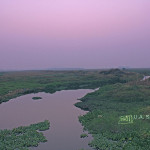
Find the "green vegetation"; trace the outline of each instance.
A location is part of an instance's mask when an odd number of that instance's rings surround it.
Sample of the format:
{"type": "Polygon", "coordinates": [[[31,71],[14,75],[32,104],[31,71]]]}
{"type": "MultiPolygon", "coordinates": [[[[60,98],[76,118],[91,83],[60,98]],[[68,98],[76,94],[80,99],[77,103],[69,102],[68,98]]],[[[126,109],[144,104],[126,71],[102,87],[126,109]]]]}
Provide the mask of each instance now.
{"type": "Polygon", "coordinates": [[[84,133],[80,135],[80,138],[84,138],[89,136],[85,133],[84,133]]]}
{"type": "Polygon", "coordinates": [[[94,89],[108,84],[123,83],[124,83],[135,80],[138,75],[138,78],[142,78],[143,75],[131,72],[126,71],[122,71],[118,69],[113,69],[111,70],[91,70],[69,71],[32,71],[10,72],[1,73],[0,80],[0,103],[5,102],[11,99],[25,94],[41,92],[53,93],[57,91],[63,90],[74,89],[94,89]]]}
{"type": "Polygon", "coordinates": [[[28,150],[29,147],[37,147],[40,142],[45,142],[47,141],[42,132],[37,132],[40,131],[44,131],[49,129],[50,125],[49,121],[47,120],[43,121],[45,122],[41,122],[36,124],[32,124],[29,126],[23,126],[16,128],[15,128],[11,130],[0,130],[0,150],[28,150]]]}
{"type": "Polygon", "coordinates": [[[129,84],[123,84],[117,83],[112,85],[108,85],[101,87],[98,91],[91,93],[87,94],[86,96],[80,99],[82,102],[77,103],[76,106],[81,108],[87,110],[91,111],[97,109],[103,110],[107,109],[107,113],[109,111],[115,110],[122,114],[127,112],[127,110],[130,110],[134,105],[134,108],[137,107],[150,105],[150,86],[129,84]]]}
{"type": "Polygon", "coordinates": [[[36,100],[43,99],[40,97],[34,97],[31,99],[36,100]]]}
{"type": "MultiPolygon", "coordinates": [[[[150,75],[150,69],[134,69],[126,70],[113,69],[109,70],[91,70],[69,71],[35,71],[13,72],[9,72],[1,73],[0,78],[0,103],[5,102],[11,99],[11,98],[30,93],[45,92],[53,93],[57,91],[71,89],[94,89],[100,87],[100,89],[92,93],[87,94],[85,97],[81,98],[81,102],[74,104],[82,109],[90,111],[90,112],[83,116],[79,116],[79,120],[84,127],[84,129],[89,131],[93,135],[94,139],[88,144],[96,149],[105,150],[121,150],[119,149],[128,150],[146,150],[150,149],[150,119],[135,119],[133,123],[129,124],[118,124],[119,120],[121,116],[132,115],[150,115],[150,79],[143,81],[141,81],[144,75],[150,75]]],[[[36,131],[32,130],[27,134],[34,132],[36,131]]],[[[25,145],[24,148],[30,147],[25,145]]],[[[4,146],[8,145],[6,142],[4,146]]],[[[5,130],[9,132],[9,130],[5,130]]],[[[10,136],[6,136],[7,138],[10,136]]]]}
{"type": "Polygon", "coordinates": [[[124,149],[122,150],[146,150],[150,149],[150,117],[140,117],[136,118],[132,124],[118,124],[120,116],[133,115],[133,116],[150,115],[150,81],[133,82],[127,83],[121,84],[123,83],[117,83],[113,85],[107,85],[102,87],[97,91],[87,94],[85,97],[81,98],[81,102],[80,102],[75,105],[85,110],[91,111],[84,116],[79,116],[79,120],[83,125],[85,129],[89,131],[93,135],[94,139],[89,145],[96,149],[105,150],[109,149],[116,150],[124,149]],[[143,83],[145,82],[148,84],[143,83]]]}

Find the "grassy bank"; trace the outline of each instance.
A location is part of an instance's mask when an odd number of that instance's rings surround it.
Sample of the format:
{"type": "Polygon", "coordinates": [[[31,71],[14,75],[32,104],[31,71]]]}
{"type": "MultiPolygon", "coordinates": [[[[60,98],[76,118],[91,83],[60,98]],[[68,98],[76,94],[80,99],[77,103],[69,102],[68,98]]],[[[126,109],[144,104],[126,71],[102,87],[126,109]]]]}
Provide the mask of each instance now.
{"type": "Polygon", "coordinates": [[[42,132],[38,132],[40,131],[44,131],[49,129],[50,125],[49,121],[46,120],[46,121],[35,124],[31,124],[30,126],[23,126],[16,128],[15,128],[11,130],[0,130],[0,149],[3,150],[28,150],[29,147],[37,147],[40,142],[45,142],[47,141],[42,132]]]}
{"type": "MultiPolygon", "coordinates": [[[[124,83],[135,80],[136,80],[137,73],[127,72],[121,71],[117,69],[111,69],[113,70],[105,71],[98,70],[72,71],[31,71],[13,72],[9,72],[1,73],[0,80],[0,103],[5,102],[11,99],[25,94],[41,92],[44,91],[44,92],[53,93],[57,91],[71,89],[92,89],[108,84],[120,83],[124,83]]],[[[141,78],[141,74],[138,74],[138,77],[141,78]]]]}
{"type": "Polygon", "coordinates": [[[90,112],[84,116],[79,117],[80,122],[82,123],[85,129],[89,131],[93,135],[94,139],[90,144],[93,147],[97,149],[104,150],[110,149],[115,150],[121,150],[119,149],[128,150],[146,150],[150,149],[150,81],[146,81],[146,85],[141,82],[135,82],[122,84],[118,83],[113,85],[108,85],[101,87],[98,91],[88,94],[80,100],[83,101],[76,104],[76,106],[85,110],[89,110],[90,112]],[[122,122],[121,117],[126,120],[122,122]]]}

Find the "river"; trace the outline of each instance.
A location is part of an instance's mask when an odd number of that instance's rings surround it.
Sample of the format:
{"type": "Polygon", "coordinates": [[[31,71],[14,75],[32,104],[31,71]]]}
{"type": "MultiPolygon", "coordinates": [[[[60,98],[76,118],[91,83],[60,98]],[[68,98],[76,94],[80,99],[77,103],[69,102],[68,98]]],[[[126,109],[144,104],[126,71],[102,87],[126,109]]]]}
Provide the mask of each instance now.
{"type": "Polygon", "coordinates": [[[48,141],[48,142],[44,143],[40,143],[38,147],[34,148],[31,148],[31,150],[79,150],[83,148],[87,150],[91,150],[93,149],[88,146],[89,141],[93,140],[91,135],[90,135],[86,138],[81,139],[80,136],[83,132],[83,128],[79,121],[78,120],[78,116],[86,114],[87,112],[80,109],[74,106],[74,104],[79,101],[77,99],[82,97],[88,93],[93,91],[92,90],[82,89],[79,90],[69,90],[59,91],[53,94],[46,93],[42,92],[35,94],[30,94],[18,97],[11,100],[5,103],[0,104],[0,129],[10,129],[15,128],[19,126],[27,126],[31,124],[40,122],[45,120],[49,120],[50,122],[50,129],[46,131],[43,132],[46,137],[48,141]],[[38,97],[38,96],[43,98],[40,100],[32,100],[32,97],[38,97]]]}

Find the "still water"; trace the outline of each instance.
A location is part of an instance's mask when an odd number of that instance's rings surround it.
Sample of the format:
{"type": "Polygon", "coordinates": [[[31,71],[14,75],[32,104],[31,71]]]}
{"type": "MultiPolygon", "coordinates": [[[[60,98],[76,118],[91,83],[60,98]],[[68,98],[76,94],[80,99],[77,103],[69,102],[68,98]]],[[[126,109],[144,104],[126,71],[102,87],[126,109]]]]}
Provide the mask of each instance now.
{"type": "Polygon", "coordinates": [[[88,146],[89,141],[93,140],[91,135],[90,135],[86,138],[81,139],[80,136],[83,132],[83,128],[81,124],[79,123],[78,118],[79,115],[83,115],[87,113],[87,112],[80,109],[74,106],[74,104],[79,101],[77,99],[82,97],[88,93],[93,91],[91,90],[87,90],[83,89],[81,90],[71,90],[59,91],[53,94],[45,93],[43,92],[35,94],[30,94],[26,95],[13,99],[8,102],[0,104],[0,129],[11,129],[20,126],[27,126],[31,124],[40,122],[45,120],[49,120],[50,122],[50,129],[46,131],[43,132],[46,137],[48,141],[48,142],[44,143],[40,143],[40,145],[39,146],[35,148],[31,148],[31,150],[79,150],[83,148],[87,150],[91,150],[93,149],[88,146]],[[36,97],[34,96],[39,96],[43,98],[40,100],[32,100],[32,97],[36,97]]]}

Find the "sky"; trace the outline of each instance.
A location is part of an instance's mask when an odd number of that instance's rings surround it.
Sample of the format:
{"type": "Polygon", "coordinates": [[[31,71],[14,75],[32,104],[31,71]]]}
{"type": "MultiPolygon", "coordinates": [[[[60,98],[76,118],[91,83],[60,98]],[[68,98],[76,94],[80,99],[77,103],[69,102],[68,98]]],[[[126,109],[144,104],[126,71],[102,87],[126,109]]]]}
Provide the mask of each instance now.
{"type": "Polygon", "coordinates": [[[20,70],[37,69],[60,68],[85,68],[89,69],[100,68],[114,68],[122,66],[125,67],[139,67],[150,68],[150,0],[0,0],[0,70],[11,70],[15,69],[20,70]]]}

